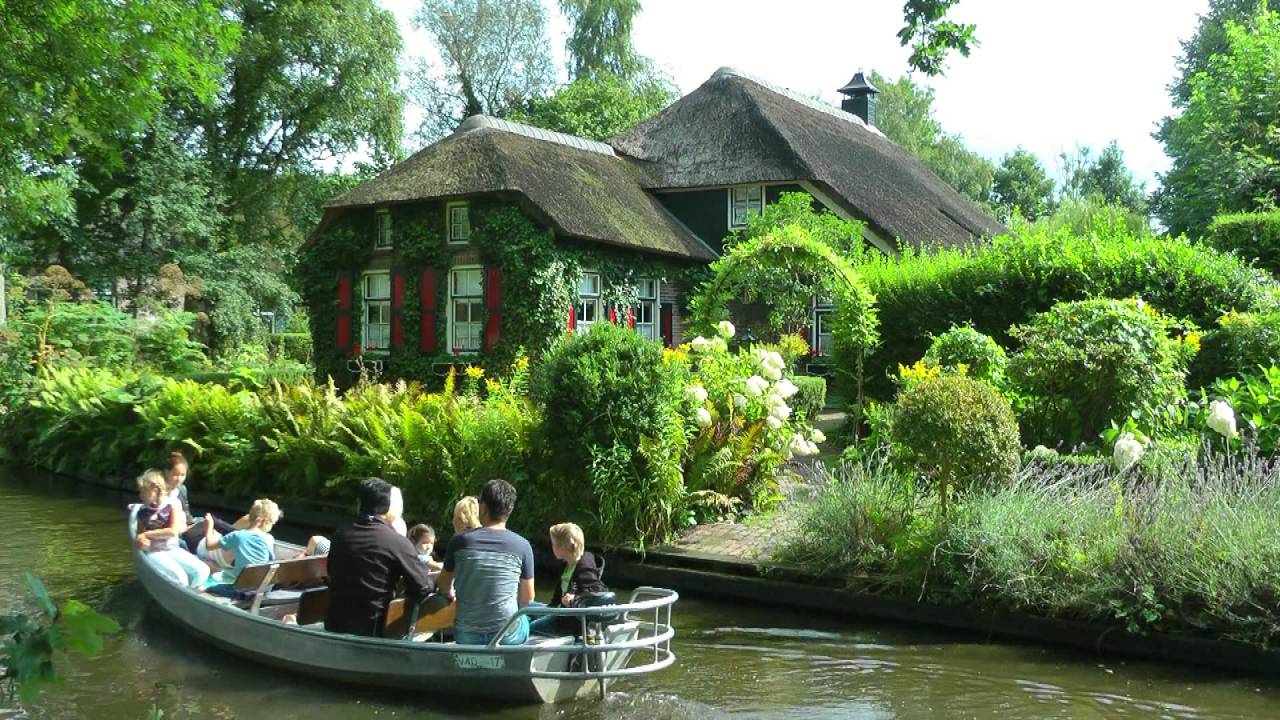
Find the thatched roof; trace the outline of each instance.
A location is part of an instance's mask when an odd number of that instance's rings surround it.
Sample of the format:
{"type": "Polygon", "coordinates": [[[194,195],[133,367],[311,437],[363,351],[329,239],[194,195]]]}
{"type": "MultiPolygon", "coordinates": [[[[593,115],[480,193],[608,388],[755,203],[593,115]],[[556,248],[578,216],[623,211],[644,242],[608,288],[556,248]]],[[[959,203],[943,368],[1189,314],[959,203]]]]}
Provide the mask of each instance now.
{"type": "Polygon", "coordinates": [[[889,238],[899,238],[914,246],[954,245],[1003,232],[1003,226],[927,169],[917,158],[850,113],[776,87],[728,68],[722,68],[698,89],[679,100],[654,117],[609,140],[613,148],[645,163],[649,189],[682,188],[763,182],[808,180],[845,206],[846,211],[869,222],[872,229],[889,238]]]}
{"type": "Polygon", "coordinates": [[[427,147],[374,178],[326,204],[326,225],[343,209],[494,193],[518,193],[559,235],[682,258],[709,260],[717,255],[674,218],[643,187],[641,172],[636,165],[616,156],[612,148],[602,143],[478,115],[467,120],[455,133],[427,147]]]}

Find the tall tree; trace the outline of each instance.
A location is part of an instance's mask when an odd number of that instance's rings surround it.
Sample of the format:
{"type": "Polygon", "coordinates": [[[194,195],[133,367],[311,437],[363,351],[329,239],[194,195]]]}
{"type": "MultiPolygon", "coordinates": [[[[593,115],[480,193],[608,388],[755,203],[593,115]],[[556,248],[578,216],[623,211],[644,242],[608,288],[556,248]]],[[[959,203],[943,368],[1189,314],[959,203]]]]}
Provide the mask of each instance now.
{"type": "Polygon", "coordinates": [[[881,90],[876,116],[877,127],[888,137],[914,154],[926,165],[960,193],[979,203],[989,202],[995,167],[989,160],[968,149],[960,135],[947,133],[933,115],[934,89],[917,84],[906,74],[892,81],[872,71],[872,83],[881,90]]]}
{"type": "Polygon", "coordinates": [[[901,46],[911,45],[912,51],[908,61],[910,68],[931,76],[943,74],[947,55],[953,50],[968,58],[972,48],[978,45],[975,25],[958,23],[947,19],[948,12],[960,0],[906,0],[903,7],[904,27],[897,33],[901,46]]]}
{"type": "Polygon", "coordinates": [[[554,83],[554,69],[548,46],[546,13],[540,0],[424,0],[414,17],[414,26],[430,34],[440,54],[440,67],[433,67],[424,59],[410,72],[410,92],[426,114],[417,134],[420,140],[430,141],[449,133],[466,117],[477,113],[504,117],[530,98],[546,94],[554,83]]]}
{"type": "Polygon", "coordinates": [[[511,120],[596,140],[603,140],[633,126],[659,112],[676,97],[676,91],[670,83],[657,79],[626,80],[610,73],[603,73],[577,79],[549,96],[530,98],[523,107],[512,113],[511,120]]]}
{"type": "Polygon", "coordinates": [[[1123,152],[1116,140],[1112,140],[1099,154],[1095,155],[1092,148],[1087,146],[1077,146],[1073,155],[1066,152],[1059,154],[1062,165],[1062,182],[1060,186],[1061,198],[1082,199],[1096,195],[1105,204],[1118,205],[1136,214],[1146,215],[1148,204],[1144,187],[1138,182],[1125,162],[1123,152]]]}
{"type": "Polygon", "coordinates": [[[1207,12],[1199,16],[1197,28],[1193,36],[1181,42],[1182,54],[1176,59],[1179,75],[1168,88],[1176,106],[1184,108],[1191,95],[1190,78],[1200,72],[1207,70],[1212,56],[1223,53],[1227,48],[1226,26],[1228,22],[1246,22],[1260,5],[1270,5],[1272,9],[1280,9],[1274,0],[1210,0],[1207,12]]]}
{"type": "Polygon", "coordinates": [[[1019,146],[1015,151],[1005,156],[995,171],[993,186],[993,201],[996,207],[1002,210],[1006,218],[1016,210],[1027,220],[1034,220],[1052,211],[1054,183],[1037,157],[1032,153],[1019,146]]]}
{"type": "Polygon", "coordinates": [[[1210,57],[1205,69],[1188,78],[1189,96],[1180,115],[1166,120],[1157,135],[1172,161],[1171,169],[1160,178],[1161,185],[1154,198],[1156,213],[1171,232],[1200,235],[1219,212],[1251,211],[1280,204],[1280,94],[1275,91],[1280,85],[1280,15],[1259,4],[1254,15],[1244,23],[1226,22],[1224,50],[1210,57]]]}
{"type": "Polygon", "coordinates": [[[566,45],[570,77],[576,79],[607,73],[623,78],[629,78],[647,66],[647,61],[636,53],[632,44],[631,34],[634,17],[642,10],[640,0],[560,0],[560,7],[571,25],[566,45]]]}

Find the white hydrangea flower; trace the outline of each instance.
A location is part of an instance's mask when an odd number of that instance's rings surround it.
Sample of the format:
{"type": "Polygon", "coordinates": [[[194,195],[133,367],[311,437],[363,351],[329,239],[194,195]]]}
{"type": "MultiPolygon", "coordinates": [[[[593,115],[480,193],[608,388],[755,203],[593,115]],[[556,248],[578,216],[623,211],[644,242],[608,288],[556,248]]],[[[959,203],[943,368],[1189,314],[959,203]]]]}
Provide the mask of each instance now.
{"type": "Polygon", "coordinates": [[[688,394],[699,403],[703,403],[707,400],[708,394],[705,388],[700,385],[693,385],[688,388],[688,394]]]}
{"type": "Polygon", "coordinates": [[[704,407],[698,409],[695,418],[696,422],[699,427],[706,428],[712,424],[712,417],[709,411],[704,407]]]}
{"type": "Polygon", "coordinates": [[[770,351],[766,353],[765,365],[781,370],[785,369],[786,364],[780,353],[776,351],[770,351]]]}
{"type": "Polygon", "coordinates": [[[1210,414],[1207,420],[1208,427],[1221,435],[1229,440],[1237,435],[1237,427],[1233,409],[1228,402],[1217,400],[1210,403],[1210,414]]]}
{"type": "Polygon", "coordinates": [[[736,329],[732,322],[728,320],[723,320],[717,324],[717,331],[725,339],[733,337],[736,333],[736,329]]]}
{"type": "Polygon", "coordinates": [[[825,442],[827,438],[823,432],[816,428],[812,428],[810,435],[810,439],[815,443],[821,443],[825,442]]]}
{"type": "Polygon", "coordinates": [[[775,389],[780,396],[784,398],[789,398],[793,396],[798,392],[799,388],[788,379],[784,378],[776,382],[775,389]]]}
{"type": "Polygon", "coordinates": [[[765,377],[771,381],[779,381],[782,377],[782,371],[777,368],[767,366],[761,369],[765,377]]]}
{"type": "Polygon", "coordinates": [[[691,342],[691,350],[694,352],[705,352],[711,345],[710,340],[700,335],[694,338],[691,342]]]}
{"type": "Polygon", "coordinates": [[[758,375],[754,375],[746,380],[745,385],[747,394],[752,397],[758,397],[762,395],[769,385],[768,381],[758,375]]]}
{"type": "Polygon", "coordinates": [[[734,408],[739,411],[744,411],[747,407],[748,401],[746,397],[740,394],[736,393],[732,397],[734,408]]]}
{"type": "Polygon", "coordinates": [[[726,340],[721,337],[715,337],[709,341],[709,347],[720,352],[725,352],[728,348],[726,340]]]}
{"type": "Polygon", "coordinates": [[[768,426],[772,429],[776,430],[781,428],[783,424],[783,421],[776,417],[771,415],[766,418],[766,422],[768,426]]]}
{"type": "Polygon", "coordinates": [[[796,455],[807,455],[808,442],[801,433],[798,432],[793,434],[789,444],[789,450],[796,455]]]}
{"type": "Polygon", "coordinates": [[[806,450],[808,455],[813,456],[818,455],[820,451],[816,444],[810,441],[806,441],[806,450]]]}
{"type": "Polygon", "coordinates": [[[1124,433],[1115,443],[1113,450],[1113,462],[1116,468],[1122,471],[1128,469],[1139,461],[1145,452],[1143,445],[1130,433],[1124,433]]]}

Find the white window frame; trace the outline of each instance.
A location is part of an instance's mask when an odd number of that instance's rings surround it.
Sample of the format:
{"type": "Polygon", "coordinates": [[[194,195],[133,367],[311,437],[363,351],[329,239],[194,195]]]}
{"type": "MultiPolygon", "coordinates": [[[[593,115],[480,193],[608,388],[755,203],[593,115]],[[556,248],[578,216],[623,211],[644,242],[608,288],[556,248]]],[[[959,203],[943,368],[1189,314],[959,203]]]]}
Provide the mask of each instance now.
{"type": "Polygon", "coordinates": [[[581,334],[588,332],[593,324],[602,320],[603,307],[602,300],[602,280],[599,272],[594,270],[583,270],[580,274],[578,282],[578,298],[575,304],[575,316],[574,333],[581,334]],[[591,277],[595,278],[595,287],[594,292],[584,292],[582,287],[583,281],[591,277]],[[586,320],[588,306],[592,306],[594,311],[592,320],[586,320]]]}
{"type": "Polygon", "coordinates": [[[748,219],[752,213],[758,214],[762,213],[766,203],[765,196],[765,185],[761,184],[733,186],[728,188],[728,228],[733,229],[746,228],[748,219]],[[740,202],[735,196],[740,192],[746,195],[753,190],[759,191],[759,202],[754,204],[748,196],[740,202]],[[736,222],[735,207],[738,203],[743,206],[745,213],[741,222],[736,222]]]}
{"type": "Polygon", "coordinates": [[[361,347],[362,351],[378,353],[389,352],[391,335],[391,273],[387,271],[365,271],[361,277],[361,347]],[[369,284],[373,277],[386,277],[386,297],[371,296],[369,284]],[[371,307],[380,307],[380,316],[386,321],[374,324],[369,321],[371,307]],[[372,332],[376,326],[377,333],[372,332]]]}
{"type": "Polygon", "coordinates": [[[452,245],[464,245],[469,242],[471,234],[471,227],[469,213],[469,204],[465,202],[452,202],[446,204],[446,230],[447,244],[452,245]],[[465,232],[463,236],[459,238],[455,238],[454,211],[458,209],[466,210],[466,221],[465,232]]]}
{"type": "Polygon", "coordinates": [[[447,319],[449,351],[457,355],[469,355],[478,353],[483,349],[484,327],[485,322],[484,293],[484,267],[477,265],[463,265],[450,268],[448,279],[449,285],[447,319]],[[476,272],[479,278],[479,287],[478,294],[457,294],[455,278],[459,272],[476,272]],[[475,347],[464,347],[457,342],[456,333],[461,323],[474,328],[476,340],[475,347]],[[466,300],[470,308],[468,321],[460,323],[456,317],[457,301],[466,300]],[[477,308],[479,313],[479,319],[476,319],[477,308]]]}
{"type": "Polygon", "coordinates": [[[375,211],[375,229],[374,250],[389,250],[393,248],[392,229],[392,221],[390,211],[386,209],[375,211]]]}
{"type": "Polygon", "coordinates": [[[653,278],[639,278],[636,282],[635,289],[637,297],[637,303],[635,319],[635,329],[641,336],[654,341],[661,340],[661,322],[660,315],[661,281],[653,278]],[[644,283],[653,283],[653,291],[651,296],[644,295],[642,291],[644,283]],[[650,310],[650,321],[647,323],[641,322],[646,308],[650,310]]]}
{"type": "Polygon", "coordinates": [[[830,320],[834,318],[834,307],[832,302],[820,300],[815,302],[812,321],[810,342],[811,346],[811,353],[816,356],[823,357],[829,356],[832,351],[833,334],[829,330],[823,331],[830,320]],[[824,350],[823,336],[826,336],[826,346],[824,350]]]}

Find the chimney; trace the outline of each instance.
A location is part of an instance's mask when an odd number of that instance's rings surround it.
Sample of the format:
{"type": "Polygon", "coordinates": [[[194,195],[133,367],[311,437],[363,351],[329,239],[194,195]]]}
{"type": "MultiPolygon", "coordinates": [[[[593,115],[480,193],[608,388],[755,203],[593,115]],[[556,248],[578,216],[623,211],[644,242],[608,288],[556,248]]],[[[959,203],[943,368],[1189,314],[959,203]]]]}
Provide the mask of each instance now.
{"type": "Polygon", "coordinates": [[[840,107],[845,111],[858,116],[869,126],[874,126],[876,121],[876,112],[878,89],[865,78],[863,70],[861,68],[847,84],[837,91],[846,96],[840,107]]]}

